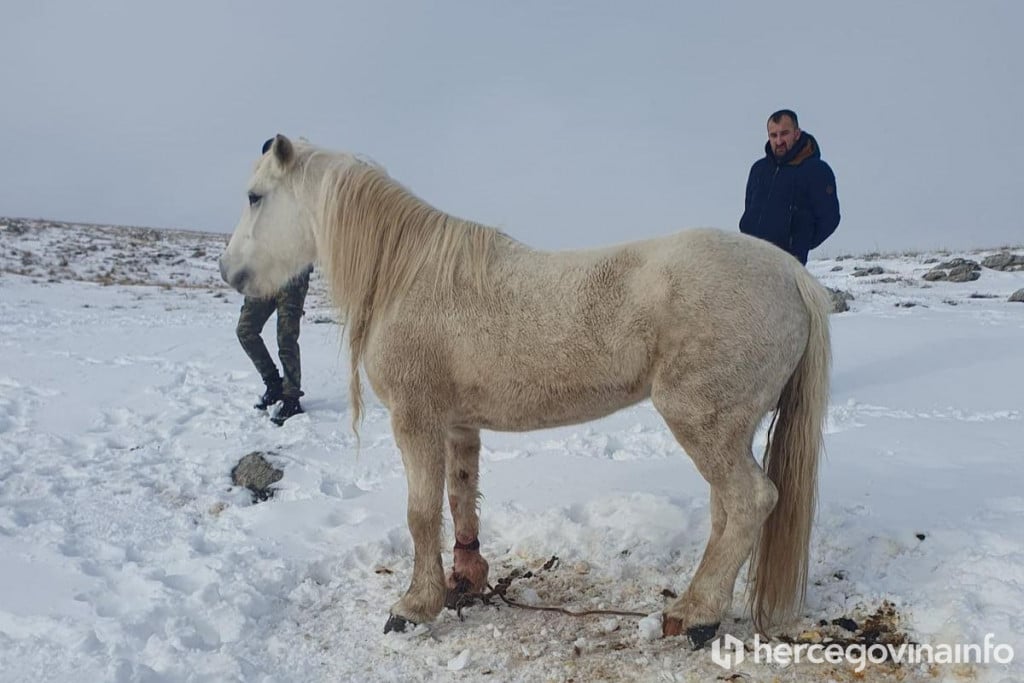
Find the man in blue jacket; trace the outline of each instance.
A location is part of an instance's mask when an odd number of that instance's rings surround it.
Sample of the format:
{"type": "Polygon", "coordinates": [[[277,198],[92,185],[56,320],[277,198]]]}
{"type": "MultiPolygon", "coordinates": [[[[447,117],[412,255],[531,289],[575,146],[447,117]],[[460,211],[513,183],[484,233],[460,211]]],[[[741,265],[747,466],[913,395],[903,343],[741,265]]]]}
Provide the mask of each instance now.
{"type": "Polygon", "coordinates": [[[800,129],[796,113],[786,108],[772,114],[767,121],[768,141],[765,146],[765,155],[752,165],[746,186],[745,209],[740,221],[741,232],[769,241],[790,253],[802,263],[806,264],[808,252],[822,244],[834,231],[841,220],[834,172],[821,157],[820,148],[814,137],[800,129]]]}

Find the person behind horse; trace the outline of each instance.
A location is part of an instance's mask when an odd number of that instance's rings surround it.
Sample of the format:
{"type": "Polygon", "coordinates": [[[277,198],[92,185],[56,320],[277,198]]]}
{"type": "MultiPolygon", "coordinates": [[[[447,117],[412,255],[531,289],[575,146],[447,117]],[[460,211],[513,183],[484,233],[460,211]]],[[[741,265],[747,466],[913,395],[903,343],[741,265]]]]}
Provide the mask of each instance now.
{"type": "Polygon", "coordinates": [[[307,294],[312,265],[290,281],[274,295],[268,298],[245,297],[236,329],[236,333],[241,345],[261,376],[266,387],[265,393],[254,407],[263,411],[280,401],[282,405],[271,421],[280,426],[287,419],[304,411],[299,401],[301,395],[301,378],[300,351],[298,340],[304,303],[307,294]],[[277,335],[278,351],[282,372],[279,372],[265,345],[261,336],[262,329],[269,318],[276,310],[277,316],[277,335]]]}
{"type": "Polygon", "coordinates": [[[784,109],[771,114],[767,121],[768,139],[765,145],[765,156],[757,160],[750,170],[745,192],[745,209],[739,224],[741,232],[766,240],[790,253],[802,263],[806,264],[809,251],[821,245],[836,229],[841,219],[834,172],[821,157],[820,148],[815,138],[799,128],[797,114],[791,110],[784,109]]]}

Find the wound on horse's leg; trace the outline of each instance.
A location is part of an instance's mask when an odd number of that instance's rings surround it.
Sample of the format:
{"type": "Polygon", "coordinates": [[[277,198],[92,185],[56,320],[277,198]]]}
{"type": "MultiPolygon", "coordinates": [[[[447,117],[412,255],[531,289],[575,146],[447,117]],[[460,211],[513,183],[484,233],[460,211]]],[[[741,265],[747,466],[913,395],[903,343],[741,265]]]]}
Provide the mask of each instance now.
{"type": "Polygon", "coordinates": [[[479,552],[480,544],[478,539],[479,521],[477,509],[480,441],[478,430],[452,430],[447,440],[447,480],[449,503],[455,528],[454,565],[446,581],[448,592],[447,605],[453,607],[461,594],[483,592],[487,585],[489,566],[479,552]]]}
{"type": "Polygon", "coordinates": [[[481,593],[486,589],[489,569],[489,565],[479,552],[480,544],[475,530],[476,524],[472,525],[472,529],[467,529],[464,519],[460,525],[459,504],[450,496],[450,503],[456,523],[456,539],[453,551],[454,562],[452,571],[448,575],[446,583],[448,590],[446,605],[451,608],[458,607],[460,595],[481,593]]]}

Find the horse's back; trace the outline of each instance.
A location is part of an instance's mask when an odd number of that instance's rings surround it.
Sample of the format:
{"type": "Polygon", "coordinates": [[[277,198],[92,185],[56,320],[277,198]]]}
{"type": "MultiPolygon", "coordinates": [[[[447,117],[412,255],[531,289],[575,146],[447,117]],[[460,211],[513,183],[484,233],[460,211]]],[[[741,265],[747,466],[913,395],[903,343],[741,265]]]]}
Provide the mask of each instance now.
{"type": "Polygon", "coordinates": [[[644,267],[637,272],[635,288],[639,293],[639,300],[655,300],[660,307],[665,334],[692,334],[696,329],[713,330],[720,336],[743,337],[759,328],[785,326],[788,318],[805,318],[806,312],[796,283],[805,270],[795,259],[770,243],[746,235],[713,229],[692,229],[635,244],[644,257],[644,267]]]}
{"type": "Polygon", "coordinates": [[[790,279],[796,271],[795,266],[800,265],[791,256],[766,241],[743,234],[707,228],[685,230],[662,238],[646,241],[651,255],[658,261],[673,264],[693,284],[724,284],[731,282],[742,287],[753,287],[768,280],[780,278],[790,279]]]}

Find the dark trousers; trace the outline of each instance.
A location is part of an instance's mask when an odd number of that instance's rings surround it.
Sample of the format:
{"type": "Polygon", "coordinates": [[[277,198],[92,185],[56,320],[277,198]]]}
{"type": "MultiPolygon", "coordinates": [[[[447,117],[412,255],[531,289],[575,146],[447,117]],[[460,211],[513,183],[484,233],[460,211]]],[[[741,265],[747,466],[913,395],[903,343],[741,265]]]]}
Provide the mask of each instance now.
{"type": "Polygon", "coordinates": [[[237,336],[241,345],[261,376],[267,386],[281,383],[284,397],[296,399],[302,395],[301,382],[300,350],[298,340],[303,307],[309,284],[309,274],[295,278],[274,296],[264,299],[245,297],[236,329],[237,336]],[[260,335],[269,317],[277,312],[277,335],[278,353],[282,368],[281,375],[260,335]]]}

